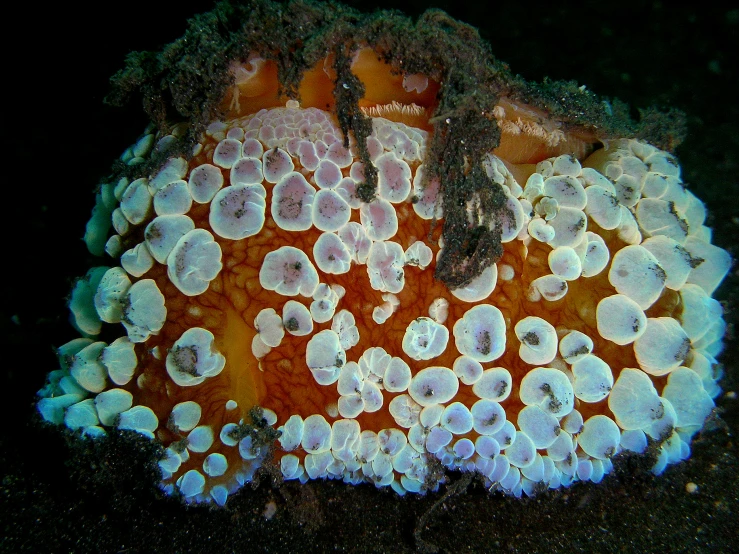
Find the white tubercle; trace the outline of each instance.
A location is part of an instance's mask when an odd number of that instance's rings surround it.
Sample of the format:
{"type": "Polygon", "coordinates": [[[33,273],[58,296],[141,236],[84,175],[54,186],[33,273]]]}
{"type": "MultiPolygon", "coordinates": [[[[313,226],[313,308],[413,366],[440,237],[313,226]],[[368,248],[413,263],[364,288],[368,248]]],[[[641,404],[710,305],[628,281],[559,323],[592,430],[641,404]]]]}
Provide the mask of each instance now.
{"type": "Polygon", "coordinates": [[[440,419],[440,426],[450,432],[457,435],[465,434],[472,430],[473,426],[473,415],[465,405],[460,402],[453,402],[444,409],[440,419]]]}
{"type": "Polygon", "coordinates": [[[100,361],[106,367],[110,380],[117,385],[121,386],[129,383],[132,377],[138,361],[136,356],[134,343],[127,337],[120,337],[102,350],[100,361]]]}
{"type": "Polygon", "coordinates": [[[480,435],[475,441],[475,451],[483,458],[492,460],[493,459],[500,454],[500,446],[495,439],[486,435],[480,435]]]}
{"type": "Polygon", "coordinates": [[[579,359],[593,352],[593,340],[587,335],[578,331],[571,331],[561,338],[559,345],[559,352],[562,357],[568,364],[572,364],[579,359]]]}
{"type": "Polygon", "coordinates": [[[442,297],[434,299],[429,307],[429,316],[435,321],[440,324],[443,324],[446,320],[448,316],[448,311],[449,301],[442,297]]]}
{"type": "Polygon", "coordinates": [[[187,171],[188,165],[187,161],[181,157],[169,158],[157,171],[156,175],[150,175],[149,180],[149,188],[152,194],[164,186],[170,183],[184,178],[187,171]]]}
{"type": "Polygon", "coordinates": [[[696,372],[688,368],[680,367],[671,373],[661,395],[672,404],[676,414],[678,428],[688,428],[692,427],[696,430],[701,428],[715,406],[713,401],[703,387],[700,378],[696,372]]]}
{"type": "Polygon", "coordinates": [[[260,185],[232,185],[217,192],[210,205],[209,223],[215,233],[224,238],[234,240],[240,240],[258,234],[264,226],[266,202],[262,193],[263,189],[260,185]]]}
{"type": "Polygon", "coordinates": [[[558,341],[556,331],[552,325],[541,318],[534,316],[528,316],[518,322],[515,326],[514,330],[517,337],[520,342],[519,355],[524,362],[533,365],[544,365],[552,361],[557,354],[558,341]]]}
{"type": "Polygon", "coordinates": [[[381,241],[372,243],[367,260],[367,270],[372,288],[384,292],[398,293],[402,291],[405,281],[403,266],[404,262],[404,253],[402,248],[398,243],[392,242],[381,241]]]}
{"type": "Polygon", "coordinates": [[[608,407],[614,415],[619,426],[626,430],[645,429],[656,419],[661,418],[664,411],[661,400],[649,376],[639,369],[629,368],[623,368],[608,397],[608,407]]]}
{"type": "Polygon", "coordinates": [[[598,333],[604,338],[619,345],[627,345],[638,339],[646,331],[647,318],[640,306],[633,300],[627,296],[620,294],[616,294],[611,296],[601,299],[597,306],[596,317],[598,333]]]}
{"type": "Polygon", "coordinates": [[[547,448],[553,444],[560,433],[561,429],[557,418],[549,412],[544,410],[537,405],[527,405],[518,413],[517,420],[517,427],[530,438],[537,449],[547,448]]]}
{"type": "Polygon", "coordinates": [[[573,388],[576,397],[584,402],[590,403],[597,402],[605,398],[610,392],[613,386],[613,375],[610,366],[604,361],[598,357],[592,354],[579,359],[572,364],[572,372],[574,379],[573,388]]]}
{"type": "Polygon", "coordinates": [[[349,251],[352,259],[355,263],[362,264],[366,262],[372,242],[367,236],[366,232],[363,226],[355,222],[349,222],[338,231],[338,235],[349,251]]]}
{"type": "Polygon", "coordinates": [[[688,231],[688,225],[675,208],[674,202],[663,199],[649,198],[643,198],[636,206],[635,215],[639,225],[647,236],[661,235],[671,238],[680,242],[684,241],[688,231]]]}
{"type": "Polygon", "coordinates": [[[587,277],[591,277],[597,275],[603,271],[608,264],[610,257],[610,251],[601,236],[587,231],[586,236],[587,243],[584,257],[582,261],[582,276],[587,277]]]}
{"type": "Polygon", "coordinates": [[[554,238],[548,243],[555,248],[561,246],[565,246],[576,247],[583,239],[587,229],[587,216],[579,209],[567,207],[560,207],[555,217],[548,222],[555,232],[554,238]]]}
{"type": "Polygon", "coordinates": [[[335,233],[329,232],[323,232],[316,241],[313,247],[313,255],[318,269],[325,273],[334,274],[340,274],[347,273],[351,267],[352,257],[346,245],[335,233]]]}
{"type": "Polygon", "coordinates": [[[510,395],[512,388],[512,377],[509,371],[501,366],[484,370],[481,376],[473,385],[472,392],[480,398],[501,402],[506,399],[510,395]]]}
{"type": "Polygon", "coordinates": [[[331,330],[335,332],[339,337],[341,345],[344,350],[349,350],[359,342],[359,332],[356,326],[354,316],[349,310],[342,310],[334,316],[332,321],[331,330]]]}
{"type": "Polygon", "coordinates": [[[203,204],[210,202],[218,191],[222,188],[224,181],[223,175],[220,168],[206,163],[194,168],[191,172],[187,183],[190,195],[196,203],[203,204]]]}
{"type": "Polygon", "coordinates": [[[166,361],[167,373],[178,386],[194,386],[203,382],[206,378],[218,375],[225,366],[225,357],[216,350],[214,344],[214,335],[206,329],[196,327],[186,330],[174,344],[167,356],[166,361]]]}
{"type": "Polygon", "coordinates": [[[157,428],[159,424],[158,419],[152,410],[145,406],[137,405],[121,413],[118,420],[118,428],[124,430],[132,430],[153,439],[153,433],[157,428]]]}
{"type": "Polygon", "coordinates": [[[512,466],[511,473],[515,469],[529,466],[534,462],[536,454],[536,448],[530,437],[522,431],[518,431],[512,444],[505,449],[505,454],[512,466]]]}
{"type": "Polygon", "coordinates": [[[515,271],[513,267],[508,264],[502,263],[504,264],[498,264],[498,278],[502,281],[508,282],[512,280],[515,276],[515,271]]]}
{"type": "Polygon", "coordinates": [[[638,429],[634,430],[624,430],[621,434],[620,445],[621,449],[641,454],[645,452],[648,445],[646,434],[641,430],[638,429]]]}
{"type": "Polygon", "coordinates": [[[682,305],[682,312],[679,317],[680,323],[688,337],[695,343],[699,344],[700,339],[705,336],[716,322],[721,321],[721,317],[723,313],[723,309],[717,300],[709,297],[706,293],[704,289],[697,285],[688,283],[681,287],[679,292],[682,305]]]}
{"type": "Polygon", "coordinates": [[[421,218],[425,220],[430,220],[434,217],[438,219],[443,217],[443,209],[441,205],[440,182],[438,178],[429,179],[424,185],[424,168],[423,164],[416,169],[412,185],[413,194],[416,200],[413,204],[413,208],[416,214],[421,218]]]}
{"type": "Polygon", "coordinates": [[[565,280],[570,281],[579,278],[582,272],[582,267],[580,258],[575,250],[570,247],[562,246],[551,250],[548,256],[548,265],[553,274],[565,280]]]}
{"type": "Polygon", "coordinates": [[[453,371],[463,384],[468,385],[473,385],[480,380],[483,374],[483,369],[481,364],[476,360],[468,356],[458,356],[453,365],[453,371]]]}
{"type": "MultiPolygon", "coordinates": [[[[342,178],[338,185],[336,187],[336,191],[347,203],[352,209],[359,209],[363,201],[357,196],[357,186],[359,181],[354,180],[351,176],[342,178]]],[[[353,171],[355,166],[364,166],[359,162],[355,162],[351,166],[353,171]]]]}
{"type": "Polygon", "coordinates": [[[233,138],[227,138],[220,141],[213,152],[213,162],[220,167],[227,169],[231,168],[241,156],[242,148],[242,144],[240,141],[233,138]]]}
{"type": "Polygon", "coordinates": [[[309,309],[303,304],[293,300],[289,300],[283,307],[282,317],[282,321],[284,329],[291,334],[297,336],[304,336],[310,334],[313,329],[313,321],[309,309]]]}
{"type": "Polygon", "coordinates": [[[568,434],[575,435],[582,431],[583,419],[582,415],[579,411],[575,409],[562,419],[562,427],[568,434]]]}
{"type": "Polygon", "coordinates": [[[101,320],[96,310],[94,302],[94,296],[103,277],[109,268],[105,266],[98,266],[88,270],[84,277],[80,278],[75,282],[71,297],[69,301],[69,307],[73,321],[73,325],[83,333],[89,335],[96,335],[100,333],[102,325],[101,320]]]}
{"type": "Polygon", "coordinates": [[[428,429],[439,425],[443,411],[444,412],[445,407],[441,404],[432,404],[424,407],[419,415],[419,424],[428,429]]]}
{"type": "Polygon", "coordinates": [[[87,399],[71,405],[67,407],[63,417],[65,425],[70,429],[74,430],[83,429],[84,434],[92,433],[97,434],[105,434],[99,426],[100,422],[93,399],[87,399]]]}
{"type": "Polygon", "coordinates": [[[608,459],[615,453],[621,439],[620,430],[617,424],[611,419],[604,415],[596,415],[589,418],[584,424],[583,429],[578,438],[578,444],[583,451],[590,456],[597,459],[608,459]]]}
{"type": "Polygon", "coordinates": [[[128,337],[134,343],[144,342],[150,336],[159,332],[164,324],[167,312],[164,297],[153,279],[144,279],[133,284],[128,290],[123,302],[123,313],[122,322],[127,331],[128,337]]]}
{"type": "Polygon", "coordinates": [[[154,265],[154,260],[145,242],[142,242],[122,254],[120,259],[121,265],[129,274],[135,277],[139,277],[145,274],[154,265]]]}
{"type": "Polygon", "coordinates": [[[615,229],[621,222],[622,213],[619,207],[619,203],[616,195],[602,187],[597,185],[593,185],[585,189],[587,197],[587,204],[584,209],[588,216],[603,229],[608,230],[615,229]]]}
{"type": "Polygon", "coordinates": [[[265,308],[259,312],[254,321],[254,325],[263,343],[270,347],[276,347],[280,345],[285,333],[281,317],[277,314],[273,308],[265,308]]]}
{"type": "Polygon", "coordinates": [[[107,374],[105,366],[100,361],[100,356],[103,350],[107,345],[103,342],[95,342],[86,346],[74,355],[70,368],[71,375],[78,385],[89,392],[98,393],[104,390],[106,386],[106,380],[107,374]]]}
{"type": "Polygon", "coordinates": [[[396,357],[392,357],[382,377],[382,384],[385,390],[389,392],[402,392],[406,391],[411,382],[412,376],[410,368],[406,362],[400,358],[396,357]]]}
{"type": "Polygon", "coordinates": [[[585,208],[588,199],[584,188],[574,176],[568,175],[555,175],[545,179],[543,183],[542,190],[543,195],[550,197],[556,200],[558,205],[575,208],[580,210],[585,208]]]}
{"type": "Polygon", "coordinates": [[[310,171],[315,171],[319,165],[321,160],[317,155],[315,145],[310,140],[304,140],[299,142],[296,151],[300,160],[301,165],[306,169],[310,171]]]}
{"type": "Polygon", "coordinates": [[[398,227],[398,220],[395,208],[387,201],[380,198],[368,203],[364,203],[360,208],[360,221],[370,239],[374,241],[386,241],[391,238],[397,233],[398,227]]]}
{"type": "Polygon", "coordinates": [[[659,264],[664,270],[666,275],[665,286],[673,290],[678,290],[685,284],[690,273],[694,262],[691,256],[685,248],[676,241],[664,236],[659,235],[648,238],[640,245],[649,251],[657,260],[659,264]]]}
{"type": "Polygon", "coordinates": [[[204,473],[211,477],[217,477],[223,475],[228,468],[228,463],[227,459],[223,454],[217,453],[210,453],[204,460],[202,465],[204,473]]]}
{"type": "Polygon", "coordinates": [[[428,84],[428,77],[424,75],[419,73],[409,74],[404,75],[402,85],[404,89],[408,92],[414,91],[418,93],[422,93],[427,88],[428,84]]]}
{"type": "Polygon", "coordinates": [[[318,164],[314,172],[313,178],[317,186],[321,189],[332,189],[338,186],[343,176],[341,170],[337,164],[328,159],[324,158],[318,164]]]}
{"type": "Polygon", "coordinates": [[[221,248],[215,241],[211,233],[204,229],[196,228],[180,238],[167,259],[168,273],[170,281],[184,294],[188,296],[196,296],[203,293],[208,288],[210,283],[218,274],[222,267],[221,259],[222,255],[221,248]]]}
{"type": "Polygon", "coordinates": [[[337,231],[349,222],[351,215],[351,209],[346,201],[335,190],[329,189],[323,189],[316,192],[313,200],[311,216],[313,225],[320,230],[332,232],[337,231]]]}
{"type": "Polygon", "coordinates": [[[415,241],[412,245],[407,248],[405,252],[405,264],[416,266],[423,270],[433,261],[433,253],[430,247],[429,247],[422,241],[415,241]]]}
{"type": "Polygon", "coordinates": [[[304,422],[301,445],[308,454],[318,454],[324,452],[330,451],[332,429],[330,425],[322,415],[314,414],[306,418],[304,422]]]}
{"type": "Polygon", "coordinates": [[[390,429],[383,429],[378,434],[378,446],[380,451],[391,456],[398,454],[407,446],[407,437],[405,433],[398,429],[392,428],[390,429]]]}
{"type": "Polygon", "coordinates": [[[527,296],[530,301],[537,301],[542,297],[549,301],[555,301],[564,297],[567,293],[569,288],[566,280],[559,276],[553,274],[549,274],[538,278],[531,282],[531,286],[527,296]]]}
{"type": "Polygon", "coordinates": [[[280,148],[275,148],[265,151],[262,157],[262,166],[265,180],[269,183],[278,183],[280,179],[294,170],[294,165],[290,156],[287,152],[280,148]]]}
{"type": "MultiPolygon", "coordinates": [[[[410,428],[418,422],[418,417],[421,412],[422,406],[406,394],[400,394],[392,399],[388,405],[388,410],[397,424],[406,429],[410,428]]],[[[382,447],[383,433],[379,433],[381,447],[382,447]]],[[[405,433],[403,437],[405,440],[405,433]]]]}
{"type": "Polygon", "coordinates": [[[155,217],[147,226],[144,235],[147,247],[153,258],[160,263],[165,264],[169,255],[179,240],[182,237],[195,228],[194,222],[188,216],[182,215],[168,215],[155,217]]]}
{"type": "Polygon", "coordinates": [[[254,157],[242,157],[231,167],[230,174],[230,181],[231,185],[261,185],[264,179],[264,175],[262,169],[262,163],[261,159],[254,157]]]}
{"type": "Polygon", "coordinates": [[[528,220],[521,202],[510,194],[506,194],[506,202],[503,210],[496,214],[496,224],[500,224],[500,236],[501,243],[506,243],[511,241],[518,237],[528,220]]]}
{"type": "Polygon", "coordinates": [[[273,290],[279,294],[286,296],[295,296],[299,294],[306,297],[311,297],[315,291],[319,283],[317,271],[305,253],[295,247],[284,246],[267,254],[264,259],[259,275],[260,286],[268,290],[273,290]]]}
{"type": "Polygon", "coordinates": [[[639,245],[631,245],[623,248],[614,255],[608,275],[609,282],[613,285],[618,293],[626,295],[637,303],[642,309],[646,309],[658,299],[664,287],[666,279],[666,273],[652,254],[646,249],[639,245]]]}
{"type": "Polygon", "coordinates": [[[427,360],[435,358],[443,353],[448,343],[449,333],[446,327],[435,322],[432,318],[420,317],[411,322],[408,326],[405,332],[402,343],[402,347],[405,354],[415,360],[427,360]]]}
{"type": "Polygon", "coordinates": [[[556,369],[545,367],[531,369],[522,379],[519,391],[520,401],[527,405],[535,405],[547,412],[559,418],[566,416],[573,410],[575,396],[572,385],[566,374],[556,369]]]}
{"type": "Polygon", "coordinates": [[[317,383],[324,385],[329,385],[334,383],[338,380],[341,369],[346,362],[346,354],[341,344],[339,336],[336,332],[327,329],[320,332],[313,336],[308,343],[306,349],[306,362],[317,383]]]}
{"type": "Polygon", "coordinates": [[[119,267],[115,267],[107,270],[100,280],[93,300],[96,311],[102,321],[110,323],[115,323],[120,322],[123,314],[123,303],[124,296],[131,286],[131,282],[123,268],[119,267]]]}
{"type": "Polygon", "coordinates": [[[652,375],[659,376],[665,375],[682,365],[687,357],[691,347],[691,342],[677,320],[670,317],[659,317],[657,318],[648,318],[645,331],[634,343],[634,353],[641,369],[652,375]]]}
{"type": "Polygon", "coordinates": [[[470,411],[473,419],[473,429],[483,436],[490,436],[494,435],[503,429],[506,421],[506,413],[502,406],[497,402],[487,399],[481,399],[474,403],[470,411]]]}
{"type": "Polygon", "coordinates": [[[262,359],[271,352],[272,348],[263,342],[259,334],[255,334],[252,340],[251,346],[251,350],[254,357],[258,359],[262,359]]]}
{"type": "Polygon", "coordinates": [[[378,194],[380,198],[393,203],[399,203],[405,201],[409,196],[411,189],[411,171],[409,166],[404,160],[400,159],[391,151],[383,154],[373,161],[378,171],[378,194]]]}
{"type": "Polygon", "coordinates": [[[337,391],[340,395],[338,402],[338,411],[341,417],[353,418],[356,417],[364,411],[364,402],[361,395],[365,384],[364,378],[357,362],[348,362],[341,367],[337,383],[337,391]]]}
{"type": "Polygon", "coordinates": [[[313,320],[317,323],[325,323],[333,318],[337,304],[344,293],[344,289],[338,285],[319,284],[312,297],[314,300],[310,306],[310,313],[313,320]]]}
{"type": "Polygon", "coordinates": [[[353,460],[356,454],[360,434],[361,430],[358,421],[351,419],[342,419],[333,422],[332,429],[331,450],[334,457],[345,462],[353,460]]]}
{"type": "Polygon", "coordinates": [[[694,261],[703,260],[693,267],[686,282],[700,285],[708,295],[712,294],[724,278],[731,267],[732,262],[730,254],[725,250],[710,243],[693,236],[689,236],[683,245],[686,250],[694,261]]]}
{"type": "Polygon", "coordinates": [[[301,444],[304,427],[304,420],[298,415],[292,415],[284,424],[278,428],[283,433],[278,439],[283,450],[287,452],[295,450],[301,444]]]}
{"type": "Polygon", "coordinates": [[[456,347],[461,354],[466,355],[480,362],[488,362],[499,358],[505,350],[506,336],[506,325],[502,314],[498,308],[488,304],[482,304],[472,308],[465,313],[463,317],[456,322],[453,329],[456,347]]]}
{"type": "Polygon", "coordinates": [[[116,417],[121,413],[131,408],[133,404],[133,395],[129,392],[122,389],[116,388],[102,392],[96,396],[94,402],[96,411],[100,421],[103,425],[110,426],[114,425],[116,417]]]}
{"type": "Polygon", "coordinates": [[[393,293],[383,293],[382,297],[384,301],[381,305],[374,308],[372,314],[373,321],[378,324],[382,324],[390,318],[397,309],[400,303],[399,299],[393,293]]]}
{"type": "Polygon", "coordinates": [[[176,430],[183,432],[189,432],[197,426],[201,418],[202,410],[199,404],[193,401],[186,401],[176,404],[172,409],[169,422],[176,430]]]}
{"type": "Polygon", "coordinates": [[[149,217],[152,206],[152,196],[149,190],[147,179],[142,178],[136,180],[129,184],[122,196],[120,206],[123,214],[130,223],[135,225],[143,222],[149,217]]]}
{"type": "MultiPolygon", "coordinates": [[[[210,449],[213,443],[214,437],[212,427],[204,425],[195,428],[188,434],[185,440],[188,451],[195,453],[203,453],[210,449]]],[[[209,464],[204,463],[202,467],[209,467],[209,464]]],[[[251,440],[250,436],[247,441],[251,440]]],[[[216,461],[216,466],[219,464],[216,461]]]]}
{"type": "Polygon", "coordinates": [[[621,221],[617,229],[618,238],[630,245],[638,245],[642,240],[642,236],[638,224],[631,211],[624,204],[619,206],[621,213],[621,221]]]}
{"type": "Polygon", "coordinates": [[[497,265],[494,263],[486,268],[466,286],[454,289],[449,289],[452,295],[461,300],[467,302],[477,302],[486,299],[493,291],[497,283],[498,274],[497,265]]]}
{"type": "Polygon", "coordinates": [[[113,228],[118,235],[127,235],[132,227],[128,220],[125,217],[119,206],[111,213],[111,220],[113,228]]]}
{"type": "Polygon", "coordinates": [[[192,197],[190,194],[187,182],[183,180],[179,180],[168,184],[159,189],[154,195],[153,200],[154,210],[157,215],[162,215],[185,214],[189,211],[192,205],[192,197]]]}
{"type": "Polygon", "coordinates": [[[537,171],[529,176],[524,186],[522,193],[522,197],[533,204],[535,201],[543,196],[544,177],[537,171]]]}
{"type": "Polygon", "coordinates": [[[300,459],[296,456],[292,454],[286,454],[280,460],[280,467],[283,478],[287,480],[297,479],[304,475],[304,469],[300,464],[300,459]]]}
{"type": "Polygon", "coordinates": [[[459,388],[459,382],[455,374],[448,368],[435,366],[423,369],[414,375],[408,390],[409,395],[415,402],[421,406],[426,406],[432,404],[443,404],[454,398],[459,388]]]}
{"type": "Polygon", "coordinates": [[[304,231],[310,229],[313,223],[312,216],[313,203],[315,198],[316,192],[301,173],[292,172],[284,175],[281,179],[272,189],[271,214],[274,221],[280,228],[290,231],[304,231]]]}
{"type": "Polygon", "coordinates": [[[527,230],[529,235],[536,240],[543,243],[549,243],[554,240],[555,234],[555,229],[544,219],[537,216],[528,223],[527,230]]]}

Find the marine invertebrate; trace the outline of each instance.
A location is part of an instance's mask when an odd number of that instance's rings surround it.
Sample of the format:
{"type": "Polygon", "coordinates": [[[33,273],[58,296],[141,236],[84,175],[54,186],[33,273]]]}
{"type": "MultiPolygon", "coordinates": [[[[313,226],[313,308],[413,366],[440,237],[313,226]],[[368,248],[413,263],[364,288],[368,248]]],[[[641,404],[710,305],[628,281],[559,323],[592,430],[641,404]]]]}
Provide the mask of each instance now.
{"type": "Polygon", "coordinates": [[[615,128],[563,112],[491,63],[468,27],[456,25],[444,35],[464,67],[439,52],[421,55],[412,41],[424,42],[424,29],[442,32],[452,22],[432,12],[408,43],[397,38],[397,28],[377,36],[376,22],[337,18],[321,30],[339,29],[323,49],[299,48],[287,59],[252,38],[223,53],[223,84],[215,101],[184,126],[161,121],[123,155],[120,174],[102,186],[86,239],[93,252],[109,254],[118,263],[94,268],[75,287],[70,304],[76,326],[87,336],[60,347],[61,370],[52,374],[38,407],[45,418],[93,436],[110,427],[135,430],[165,443],[164,486],[190,500],[222,503],[263,465],[277,463],[284,479],[333,478],[391,486],[399,492],[435,489],[441,477],[432,464],[481,473],[490,485],[513,494],[585,480],[600,481],[619,449],[643,451],[648,437],[661,442],[656,472],[687,455],[690,436],[702,425],[717,391],[714,369],[723,331],[720,307],[710,296],[729,267],[728,255],[711,245],[702,204],[682,183],[673,156],[615,128]],[[127,335],[96,342],[104,325],[127,335]],[[349,46],[340,26],[352,21],[354,40],[349,46]]]}

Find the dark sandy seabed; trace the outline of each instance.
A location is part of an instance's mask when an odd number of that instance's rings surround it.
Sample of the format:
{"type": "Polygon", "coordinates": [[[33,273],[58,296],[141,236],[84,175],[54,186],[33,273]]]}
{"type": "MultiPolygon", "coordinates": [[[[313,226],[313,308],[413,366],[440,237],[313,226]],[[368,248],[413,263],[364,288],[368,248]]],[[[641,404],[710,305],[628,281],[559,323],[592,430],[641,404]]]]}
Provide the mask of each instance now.
{"type": "MultiPolygon", "coordinates": [[[[158,493],[148,442],[118,435],[99,443],[75,441],[51,427],[39,425],[32,402],[48,371],[57,368],[52,348],[75,337],[66,316],[64,299],[72,281],[94,263],[80,240],[93,200],[91,192],[114,160],[142,131],[147,121],[138,104],[120,110],[103,105],[110,75],[120,68],[128,50],[154,50],[182,35],[187,17],[210,8],[210,2],[110,3],[105,7],[121,11],[112,16],[59,3],[48,9],[26,2],[17,16],[5,19],[6,28],[20,30],[22,41],[3,33],[5,59],[2,90],[11,95],[3,111],[3,213],[11,218],[0,243],[5,292],[0,301],[0,326],[2,391],[0,441],[0,552],[413,552],[736,552],[739,505],[739,416],[736,326],[739,280],[735,266],[717,295],[725,303],[729,332],[723,358],[726,374],[716,413],[693,443],[692,458],[654,478],[644,460],[625,460],[599,485],[585,484],[523,500],[488,494],[478,481],[456,474],[437,495],[397,497],[394,492],[327,481],[275,486],[268,479],[228,500],[227,508],[187,507],[158,493]],[[689,482],[697,484],[697,493],[685,491],[689,482]]],[[[572,79],[603,96],[618,97],[637,109],[652,105],[681,108],[688,116],[688,137],[677,151],[683,167],[683,178],[708,205],[715,242],[739,258],[737,194],[739,190],[738,73],[734,52],[739,51],[739,9],[712,3],[678,8],[667,2],[595,3],[587,8],[568,4],[542,10],[521,1],[477,9],[462,2],[381,2],[377,5],[349,1],[357,9],[397,8],[414,17],[432,5],[478,27],[495,55],[529,80],[572,79]]]]}

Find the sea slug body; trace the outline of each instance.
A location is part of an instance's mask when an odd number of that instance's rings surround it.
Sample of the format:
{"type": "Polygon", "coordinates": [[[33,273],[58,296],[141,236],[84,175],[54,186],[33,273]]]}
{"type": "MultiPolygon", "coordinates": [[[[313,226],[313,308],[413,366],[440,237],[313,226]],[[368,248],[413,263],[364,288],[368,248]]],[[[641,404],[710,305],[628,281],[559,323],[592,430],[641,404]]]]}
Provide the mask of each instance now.
{"type": "MultiPolygon", "coordinates": [[[[334,479],[391,488],[399,494],[433,492],[446,479],[438,467],[479,474],[489,488],[516,496],[604,478],[620,451],[643,453],[652,441],[658,453],[654,474],[690,456],[690,442],[714,408],[725,324],[721,304],[712,296],[732,264],[727,252],[712,244],[704,205],[683,182],[670,135],[633,138],[634,124],[610,121],[603,105],[583,90],[581,100],[591,106],[590,120],[534,93],[490,58],[473,29],[430,11],[415,25],[393,14],[410,31],[376,30],[376,20],[346,11],[327,22],[286,29],[283,53],[245,21],[239,42],[225,45],[218,80],[193,84],[205,97],[196,111],[173,89],[179,120],[173,123],[156,110],[154,123],[120,158],[115,174],[101,186],[85,238],[90,251],[102,260],[75,283],[68,307],[80,337],[58,348],[60,366],[39,392],[38,410],[45,420],[78,431],[90,440],[116,429],[135,431],[163,444],[162,489],[190,501],[222,504],[267,465],[286,480],[334,479]],[[445,48],[426,48],[430,31],[440,32],[445,48]],[[352,24],[351,41],[340,32],[352,24]],[[319,55],[314,40],[326,41],[319,55]]],[[[140,85],[151,94],[174,70],[162,65],[140,85]]],[[[251,2],[272,14],[270,1],[251,2]]]]}

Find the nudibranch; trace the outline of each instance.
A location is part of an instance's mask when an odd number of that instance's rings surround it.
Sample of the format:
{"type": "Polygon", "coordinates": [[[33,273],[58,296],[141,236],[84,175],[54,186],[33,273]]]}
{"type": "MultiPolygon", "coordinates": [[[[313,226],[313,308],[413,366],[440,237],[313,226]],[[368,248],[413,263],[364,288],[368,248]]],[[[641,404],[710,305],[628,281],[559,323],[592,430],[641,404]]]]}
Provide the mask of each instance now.
{"type": "Polygon", "coordinates": [[[712,243],[704,205],[682,181],[678,161],[668,152],[679,139],[668,125],[639,126],[585,89],[568,84],[531,85],[494,60],[473,29],[433,10],[413,22],[395,13],[364,15],[336,6],[255,1],[240,6],[222,5],[195,20],[185,36],[161,54],[135,54],[114,82],[117,96],[140,89],[153,124],[122,156],[100,188],[84,240],[101,262],[75,283],[68,305],[80,337],[58,348],[60,369],[51,372],[37,402],[41,417],[93,439],[116,430],[133,431],[162,443],[162,489],[190,501],[222,504],[262,469],[284,480],[334,479],[417,493],[437,490],[448,469],[477,473],[489,488],[517,496],[605,478],[619,452],[652,453],[655,474],[690,455],[690,443],[714,408],[725,324],[720,303],[711,297],[730,268],[729,254],[712,243]]]}

